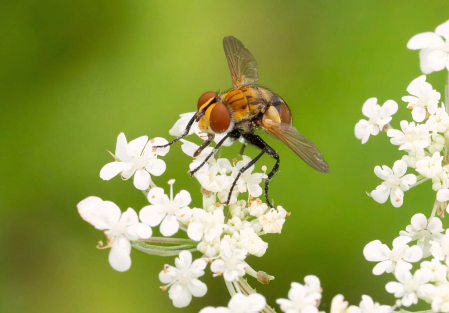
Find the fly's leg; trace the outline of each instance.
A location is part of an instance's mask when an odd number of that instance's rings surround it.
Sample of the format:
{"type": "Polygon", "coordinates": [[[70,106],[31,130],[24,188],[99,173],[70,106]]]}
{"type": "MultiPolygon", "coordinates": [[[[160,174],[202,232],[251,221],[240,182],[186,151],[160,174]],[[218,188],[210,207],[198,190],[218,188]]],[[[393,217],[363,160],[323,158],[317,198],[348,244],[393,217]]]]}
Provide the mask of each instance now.
{"type": "Polygon", "coordinates": [[[243,145],[240,151],[239,155],[242,156],[243,156],[247,143],[245,143],[247,142],[243,143],[243,145]]]}
{"type": "MultiPolygon", "coordinates": [[[[230,132],[220,140],[209,155],[207,156],[199,166],[192,170],[188,172],[191,175],[189,176],[193,176],[200,168],[204,166],[209,159],[214,155],[223,144],[227,138],[229,138],[232,134],[234,132],[230,132]]],[[[200,153],[205,147],[202,146],[207,142],[207,141],[195,152],[194,157],[196,154],[196,156],[200,154],[200,153]],[[199,154],[198,152],[199,150],[199,154]]],[[[206,145],[208,145],[212,142],[210,142],[206,145]]]]}
{"type": "Polygon", "coordinates": [[[253,146],[263,151],[254,159],[239,171],[239,173],[231,188],[231,190],[228,196],[228,203],[229,203],[231,196],[232,191],[238,179],[243,172],[251,166],[265,153],[266,153],[277,161],[273,168],[268,175],[265,181],[265,196],[267,204],[272,208],[273,206],[269,200],[268,195],[269,183],[273,176],[277,173],[279,166],[280,160],[279,156],[275,150],[266,143],[263,139],[256,135],[252,134],[243,134],[245,141],[253,146]]]}
{"type": "Polygon", "coordinates": [[[195,157],[199,156],[204,149],[209,146],[215,137],[215,135],[213,134],[206,134],[208,135],[208,139],[204,141],[202,145],[194,152],[193,157],[195,157]]]}
{"type": "Polygon", "coordinates": [[[266,152],[264,148],[259,155],[258,155],[247,164],[240,169],[233,183],[229,192],[227,200],[225,204],[228,205],[230,205],[229,204],[233,190],[238,180],[241,175],[242,174],[258,161],[262,155],[266,152]]]}
{"type": "Polygon", "coordinates": [[[197,118],[198,113],[194,115],[188,123],[185,129],[181,135],[172,141],[167,144],[159,146],[155,146],[154,148],[164,148],[169,146],[175,143],[181,139],[187,136],[193,124],[197,118]]]}

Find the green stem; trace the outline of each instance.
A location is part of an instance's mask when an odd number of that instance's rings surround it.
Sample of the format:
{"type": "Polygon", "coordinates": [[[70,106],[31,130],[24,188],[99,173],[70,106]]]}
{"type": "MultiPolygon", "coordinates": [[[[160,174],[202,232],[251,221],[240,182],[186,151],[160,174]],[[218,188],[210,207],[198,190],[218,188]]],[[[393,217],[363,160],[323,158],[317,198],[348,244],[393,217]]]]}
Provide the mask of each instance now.
{"type": "Polygon", "coordinates": [[[161,256],[174,256],[179,255],[179,253],[186,250],[192,252],[197,251],[196,246],[188,245],[179,245],[171,247],[166,247],[150,245],[140,241],[134,241],[132,244],[133,247],[138,250],[147,254],[161,256]]]}
{"type": "Polygon", "coordinates": [[[152,237],[148,239],[140,239],[139,241],[147,242],[151,242],[165,244],[180,244],[195,245],[195,246],[199,243],[195,241],[190,239],[177,238],[157,237],[152,237]]]}

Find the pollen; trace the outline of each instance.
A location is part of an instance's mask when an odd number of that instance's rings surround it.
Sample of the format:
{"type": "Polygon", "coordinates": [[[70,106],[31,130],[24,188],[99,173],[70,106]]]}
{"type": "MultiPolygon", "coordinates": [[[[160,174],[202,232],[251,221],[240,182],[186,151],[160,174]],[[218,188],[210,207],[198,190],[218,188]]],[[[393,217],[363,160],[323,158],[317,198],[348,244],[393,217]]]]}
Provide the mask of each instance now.
{"type": "Polygon", "coordinates": [[[167,268],[164,268],[163,272],[166,273],[168,272],[167,268]]]}
{"type": "Polygon", "coordinates": [[[100,240],[98,243],[98,245],[99,247],[103,247],[104,245],[102,241],[100,240]]]}
{"type": "Polygon", "coordinates": [[[398,198],[394,201],[399,202],[400,202],[400,198],[398,198]]]}
{"type": "Polygon", "coordinates": [[[285,215],[290,216],[291,214],[291,212],[289,212],[285,215]]]}
{"type": "Polygon", "coordinates": [[[221,203],[217,202],[215,205],[217,208],[221,206],[221,203]]]}
{"type": "Polygon", "coordinates": [[[237,161],[236,157],[235,159],[234,157],[232,160],[233,163],[236,163],[237,161]]]}
{"type": "Polygon", "coordinates": [[[156,141],[153,139],[151,139],[150,142],[153,143],[156,141]]]}
{"type": "Polygon", "coordinates": [[[153,153],[157,151],[156,148],[152,148],[152,151],[153,153]]]}
{"type": "Polygon", "coordinates": [[[162,291],[166,291],[167,289],[167,287],[166,286],[162,286],[160,287],[162,291]]]}
{"type": "Polygon", "coordinates": [[[218,271],[215,273],[219,276],[223,275],[222,274],[222,272],[218,271]]]}

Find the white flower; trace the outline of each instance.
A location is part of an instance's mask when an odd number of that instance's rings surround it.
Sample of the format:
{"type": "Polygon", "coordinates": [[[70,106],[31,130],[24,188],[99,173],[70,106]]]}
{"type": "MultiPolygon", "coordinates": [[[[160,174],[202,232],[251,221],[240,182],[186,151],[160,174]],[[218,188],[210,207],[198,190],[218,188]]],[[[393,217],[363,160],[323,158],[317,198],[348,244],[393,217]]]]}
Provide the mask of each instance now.
{"type": "Polygon", "coordinates": [[[430,260],[432,261],[424,261],[420,264],[421,268],[430,270],[431,271],[431,275],[430,282],[442,283],[446,283],[447,281],[447,274],[448,270],[446,266],[440,263],[441,262],[435,259],[430,260]]]}
{"type": "Polygon", "coordinates": [[[371,195],[375,201],[381,203],[385,203],[389,197],[392,204],[396,207],[400,207],[403,203],[404,191],[409,190],[409,186],[415,184],[417,179],[414,174],[408,174],[404,176],[407,169],[407,165],[403,160],[399,160],[394,163],[393,170],[386,166],[376,166],[374,170],[376,176],[384,180],[381,185],[377,186],[376,190],[372,191],[371,195]]]}
{"type": "Polygon", "coordinates": [[[238,217],[241,220],[245,219],[247,217],[248,213],[248,209],[246,206],[246,201],[244,200],[239,200],[234,203],[230,205],[229,206],[229,210],[230,214],[234,217],[238,217]]]}
{"type": "Polygon", "coordinates": [[[215,260],[211,265],[211,271],[215,273],[214,277],[218,275],[223,275],[224,279],[230,282],[237,281],[239,277],[245,276],[245,269],[246,265],[245,260],[247,253],[246,249],[236,249],[232,250],[228,245],[228,248],[220,252],[220,258],[215,260]]]}
{"type": "Polygon", "coordinates": [[[394,145],[400,145],[399,150],[404,150],[409,151],[426,148],[430,145],[431,140],[429,131],[427,125],[423,124],[419,125],[415,125],[415,122],[408,123],[405,119],[400,124],[402,131],[394,129],[389,129],[387,132],[387,136],[391,138],[390,142],[394,145]]]}
{"type": "Polygon", "coordinates": [[[140,239],[147,239],[151,237],[152,233],[151,228],[147,225],[139,223],[138,217],[136,213],[131,207],[126,212],[122,213],[118,206],[112,202],[103,200],[97,197],[92,196],[83,200],[77,205],[78,211],[82,218],[99,230],[103,230],[108,240],[108,244],[103,248],[112,247],[109,256],[109,262],[113,269],[121,272],[126,271],[130,268],[131,264],[130,251],[131,253],[131,246],[130,241],[134,241],[140,239]]]}
{"type": "Polygon", "coordinates": [[[261,295],[256,293],[246,296],[240,293],[236,293],[231,299],[229,303],[227,308],[223,307],[214,308],[212,307],[207,307],[201,310],[200,313],[257,313],[263,310],[265,306],[266,302],[265,298],[261,295]]]}
{"type": "Polygon", "coordinates": [[[297,312],[310,313],[317,313],[318,311],[317,307],[321,298],[320,285],[319,279],[316,276],[311,275],[304,277],[305,285],[300,284],[295,282],[291,283],[291,288],[288,294],[288,299],[277,299],[276,302],[280,305],[282,312],[293,313],[297,312]]]}
{"type": "Polygon", "coordinates": [[[204,237],[205,241],[211,242],[222,234],[223,230],[225,226],[224,221],[225,217],[224,216],[223,210],[217,210],[212,213],[209,213],[203,210],[194,210],[193,221],[189,225],[187,231],[188,236],[193,240],[199,241],[204,237]]]}
{"type": "Polygon", "coordinates": [[[391,100],[387,100],[381,107],[377,102],[377,98],[370,98],[363,103],[362,111],[363,115],[369,118],[369,120],[362,119],[356,124],[355,129],[355,134],[356,138],[362,141],[362,145],[368,141],[370,135],[376,135],[383,130],[384,126],[388,124],[392,119],[392,115],[396,113],[398,109],[398,105],[395,101],[391,100]]]}
{"type": "Polygon", "coordinates": [[[359,305],[359,307],[355,306],[350,306],[348,310],[349,313],[387,313],[392,311],[392,307],[390,306],[385,305],[381,305],[378,303],[374,303],[374,302],[370,296],[366,295],[362,295],[362,300],[359,305]]]}
{"type": "Polygon", "coordinates": [[[197,250],[204,254],[205,257],[211,258],[218,257],[222,245],[219,237],[215,237],[211,242],[204,240],[204,237],[202,240],[197,246],[197,250]]]}
{"type": "Polygon", "coordinates": [[[285,221],[285,218],[287,214],[287,211],[280,206],[278,206],[277,209],[272,208],[271,210],[264,215],[260,217],[259,218],[258,220],[263,229],[264,233],[281,233],[282,227],[285,221]]]}
{"type": "Polygon", "coordinates": [[[440,285],[436,287],[432,295],[431,296],[432,300],[432,304],[431,304],[433,312],[449,312],[449,285],[445,284],[446,285],[440,285]]]}
{"type": "Polygon", "coordinates": [[[431,255],[430,250],[430,240],[439,240],[442,236],[441,232],[445,229],[442,228],[442,223],[440,219],[436,217],[431,218],[429,222],[424,214],[418,213],[413,216],[411,220],[411,225],[406,226],[406,231],[400,231],[400,236],[409,236],[413,240],[418,240],[417,244],[423,251],[423,257],[426,258],[431,255]]]}
{"type": "Polygon", "coordinates": [[[407,48],[414,50],[421,50],[419,54],[420,58],[420,65],[422,73],[428,74],[434,71],[439,71],[445,68],[445,67],[449,69],[449,21],[446,22],[438,26],[435,30],[435,32],[427,32],[418,34],[412,37],[407,44],[407,48]]]}
{"type": "Polygon", "coordinates": [[[385,272],[392,273],[397,268],[404,268],[408,270],[412,269],[412,265],[408,262],[417,262],[422,258],[423,252],[418,246],[410,247],[406,244],[413,239],[405,236],[400,236],[393,240],[393,250],[390,250],[387,245],[383,244],[378,240],[374,240],[366,245],[363,251],[364,256],[368,261],[379,262],[373,269],[373,275],[380,275],[385,272]]]}
{"type": "Polygon", "coordinates": [[[176,233],[179,229],[179,224],[177,218],[182,214],[180,210],[188,206],[191,201],[191,197],[188,191],[182,190],[173,198],[173,188],[174,180],[169,181],[170,187],[170,198],[165,194],[163,189],[158,187],[152,188],[148,194],[148,200],[151,204],[151,205],[143,207],[139,214],[141,221],[153,227],[160,224],[160,231],[163,236],[170,236],[176,233]]]}
{"type": "Polygon", "coordinates": [[[431,157],[428,156],[421,160],[416,162],[416,171],[418,172],[425,177],[430,178],[438,177],[442,172],[443,171],[442,166],[443,155],[441,157],[439,152],[435,152],[431,157]]]}
{"type": "Polygon", "coordinates": [[[431,280],[431,274],[429,270],[425,269],[417,269],[414,275],[411,274],[410,271],[401,267],[395,271],[395,277],[400,282],[390,282],[386,284],[386,288],[387,292],[392,293],[397,298],[401,298],[402,305],[407,307],[418,302],[418,297],[422,298],[426,296],[434,290],[434,286],[426,283],[431,280]]]}
{"type": "Polygon", "coordinates": [[[100,171],[100,177],[105,180],[109,180],[119,174],[125,180],[134,175],[134,186],[140,190],[147,190],[151,182],[151,175],[158,176],[162,175],[165,171],[166,165],[164,161],[156,158],[159,155],[163,156],[168,153],[169,147],[157,149],[153,148],[154,146],[165,145],[168,141],[159,137],[152,139],[148,142],[148,136],[143,136],[138,138],[127,143],[124,133],[120,133],[117,139],[116,149],[114,157],[117,161],[106,164],[100,171]]]}
{"type": "Polygon", "coordinates": [[[232,235],[233,233],[238,232],[239,232],[245,228],[251,227],[253,225],[249,222],[244,220],[243,222],[239,217],[235,216],[233,218],[228,220],[227,224],[228,226],[225,231],[225,233],[232,235]]]}
{"type": "Polygon", "coordinates": [[[429,116],[429,118],[426,123],[429,127],[429,130],[433,132],[445,133],[449,128],[449,116],[447,113],[443,104],[441,107],[438,107],[435,113],[429,116]]]}
{"type": "Polygon", "coordinates": [[[404,155],[402,158],[402,161],[406,162],[408,167],[416,168],[416,165],[417,161],[424,159],[424,158],[426,155],[426,153],[423,148],[419,148],[415,150],[408,151],[408,155],[404,155]]]}
{"type": "Polygon", "coordinates": [[[347,311],[348,307],[348,302],[346,301],[344,301],[344,296],[340,294],[339,294],[335,296],[334,297],[332,300],[330,309],[330,313],[344,313],[349,311],[347,311]]]}
{"type": "MultiPolygon", "coordinates": [[[[248,190],[250,196],[257,197],[262,194],[262,189],[259,184],[261,183],[263,179],[267,177],[264,173],[257,173],[251,174],[255,167],[254,164],[241,174],[237,183],[237,187],[240,192],[245,192],[248,190]]],[[[251,158],[245,155],[242,155],[243,160],[238,162],[237,163],[234,169],[234,173],[233,178],[237,175],[238,171],[250,162],[251,158]]]]}
{"type": "Polygon", "coordinates": [[[444,136],[441,135],[437,133],[432,133],[431,138],[431,143],[429,147],[426,149],[428,149],[430,153],[440,152],[444,149],[446,141],[445,140],[444,136]]]}
{"type": "Polygon", "coordinates": [[[413,96],[406,96],[402,97],[403,101],[408,103],[408,108],[412,109],[412,115],[413,119],[417,122],[422,122],[426,117],[428,111],[431,114],[435,114],[437,110],[439,101],[441,97],[440,93],[433,89],[431,85],[425,81],[427,76],[422,75],[411,82],[407,88],[407,92],[408,92],[413,96]]]}
{"type": "MultiPolygon", "coordinates": [[[[443,185],[440,190],[437,193],[437,200],[441,202],[444,202],[449,201],[449,188],[448,190],[446,185],[445,187],[447,188],[443,188],[443,185]]],[[[449,204],[445,210],[449,212],[449,204]]]]}
{"type": "Polygon", "coordinates": [[[253,228],[245,228],[238,233],[234,233],[234,235],[238,235],[238,246],[239,248],[247,250],[249,254],[251,254],[260,257],[264,255],[268,247],[268,243],[264,242],[255,232],[253,228]]]}
{"type": "MultiPolygon", "coordinates": [[[[190,112],[188,113],[180,114],[180,119],[177,120],[174,126],[170,129],[169,134],[177,137],[181,135],[186,128],[188,123],[191,119],[197,112],[190,112]]],[[[204,140],[208,139],[207,133],[202,132],[198,127],[198,122],[194,122],[190,128],[189,135],[195,133],[199,137],[204,140]]],[[[215,134],[214,142],[218,143],[226,135],[224,134],[215,134]]],[[[223,144],[223,146],[228,146],[232,145],[233,141],[228,138],[223,144]]]]}
{"type": "Polygon", "coordinates": [[[248,208],[248,212],[251,216],[260,217],[265,214],[268,209],[269,209],[267,204],[262,202],[259,198],[257,198],[251,202],[248,208]]]}
{"type": "Polygon", "coordinates": [[[448,264],[449,258],[449,230],[446,230],[446,233],[437,241],[430,241],[431,246],[430,251],[434,258],[440,261],[445,261],[447,265],[448,264]]]}
{"type": "MultiPolygon", "coordinates": [[[[232,166],[228,159],[218,159],[217,161],[213,160],[209,160],[209,162],[203,165],[194,175],[203,188],[211,192],[216,192],[227,191],[230,186],[230,177],[225,174],[231,172],[232,166]]],[[[202,158],[196,160],[190,164],[190,170],[195,170],[202,162],[202,158]]]]}
{"type": "Polygon", "coordinates": [[[188,251],[182,251],[175,260],[176,267],[165,265],[164,270],[159,273],[159,278],[162,283],[167,285],[162,288],[164,291],[168,287],[170,287],[169,292],[169,298],[173,301],[173,305],[178,308],[186,307],[191,302],[192,296],[197,297],[201,297],[205,295],[207,291],[207,286],[197,278],[204,275],[204,270],[207,264],[207,262],[202,259],[197,259],[192,264],[192,254],[188,251]]]}

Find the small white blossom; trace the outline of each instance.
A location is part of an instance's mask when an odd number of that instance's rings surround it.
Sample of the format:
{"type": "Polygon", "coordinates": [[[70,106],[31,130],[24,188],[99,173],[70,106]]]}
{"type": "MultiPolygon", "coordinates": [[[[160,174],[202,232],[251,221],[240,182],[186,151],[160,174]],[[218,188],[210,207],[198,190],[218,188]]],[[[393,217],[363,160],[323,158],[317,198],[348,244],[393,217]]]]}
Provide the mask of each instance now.
{"type": "Polygon", "coordinates": [[[387,100],[381,107],[377,102],[377,98],[370,98],[363,103],[362,111],[363,115],[369,118],[369,120],[362,119],[356,124],[355,129],[355,135],[357,139],[361,140],[362,145],[368,141],[370,135],[377,135],[392,119],[392,115],[396,113],[398,109],[398,105],[395,101],[391,100],[387,100]]]}
{"type": "MultiPolygon", "coordinates": [[[[444,202],[449,201],[449,188],[448,190],[446,185],[444,189],[442,185],[442,187],[437,193],[437,200],[441,202],[444,202]]],[[[448,207],[446,209],[449,213],[449,204],[448,207]]]]}
{"type": "Polygon", "coordinates": [[[225,307],[219,307],[215,308],[211,307],[207,307],[201,310],[199,313],[258,313],[265,308],[266,301],[264,297],[258,293],[254,293],[248,296],[246,296],[240,293],[236,293],[231,299],[229,303],[227,308],[225,307]]]}
{"type": "Polygon", "coordinates": [[[366,295],[362,295],[362,300],[357,308],[357,306],[350,306],[348,310],[348,313],[387,313],[392,311],[392,307],[387,305],[381,305],[378,303],[374,303],[374,302],[370,296],[366,295]]]}
{"type": "MultiPolygon", "coordinates": [[[[232,166],[228,159],[221,159],[215,160],[211,158],[208,163],[204,164],[194,175],[203,188],[211,192],[216,192],[227,191],[231,185],[230,176],[225,175],[232,171],[232,166]]],[[[195,170],[202,162],[202,158],[196,160],[190,164],[190,170],[195,170]]]]}
{"type": "Polygon", "coordinates": [[[316,276],[310,275],[304,278],[305,284],[303,285],[295,282],[291,283],[291,288],[288,293],[288,299],[277,299],[276,301],[280,306],[282,311],[288,313],[318,313],[318,307],[321,297],[321,288],[319,279],[316,276]]]}
{"type": "Polygon", "coordinates": [[[215,237],[211,242],[207,241],[203,238],[201,242],[197,245],[197,250],[204,254],[205,257],[212,258],[218,257],[219,254],[221,250],[221,242],[219,237],[215,237]]]}
{"type": "Polygon", "coordinates": [[[368,261],[375,262],[380,262],[373,269],[373,275],[380,275],[385,272],[390,273],[394,272],[398,268],[404,268],[408,270],[412,269],[412,265],[408,262],[417,262],[422,258],[423,252],[418,246],[410,247],[406,244],[413,239],[405,236],[399,236],[393,242],[393,248],[391,251],[387,245],[383,244],[378,240],[374,240],[366,245],[363,251],[364,256],[368,261]]]}
{"type": "Polygon", "coordinates": [[[430,251],[434,258],[440,261],[445,261],[447,265],[448,264],[449,258],[449,230],[446,230],[445,234],[440,238],[436,241],[430,241],[431,246],[430,251]]]}
{"type": "Polygon", "coordinates": [[[444,265],[439,261],[435,259],[430,260],[432,261],[424,261],[420,264],[421,268],[430,270],[431,271],[431,275],[430,282],[441,283],[447,283],[447,277],[448,271],[447,266],[444,265]]]}
{"type": "Polygon", "coordinates": [[[444,149],[446,141],[444,136],[441,135],[437,133],[432,133],[431,138],[431,143],[429,147],[426,149],[428,149],[430,153],[440,152],[444,149]]]}
{"type": "MultiPolygon", "coordinates": [[[[251,174],[255,167],[254,164],[245,171],[241,174],[237,183],[237,187],[240,192],[246,192],[248,189],[248,192],[251,196],[256,197],[260,196],[263,192],[260,186],[260,182],[261,183],[263,179],[267,177],[264,173],[257,173],[251,174]]],[[[234,177],[237,175],[238,171],[250,162],[251,158],[245,155],[242,155],[243,160],[238,162],[237,163],[234,169],[234,177]]]]}
{"type": "Polygon", "coordinates": [[[428,74],[434,71],[439,71],[445,68],[449,69],[449,21],[447,21],[435,28],[435,32],[427,32],[418,34],[412,37],[407,44],[407,48],[413,50],[420,50],[419,57],[420,55],[420,68],[423,73],[428,74]]]}
{"type": "Polygon", "coordinates": [[[149,141],[147,136],[140,137],[127,143],[124,133],[120,133],[117,139],[116,149],[114,157],[117,161],[106,164],[100,171],[100,177],[105,180],[109,180],[119,174],[124,180],[128,179],[134,175],[134,186],[140,190],[147,190],[151,182],[151,175],[158,176],[162,175],[165,171],[166,165],[164,161],[156,158],[158,155],[163,156],[168,153],[170,147],[155,149],[154,146],[164,145],[169,142],[163,138],[154,138],[149,141]]]}
{"type": "Polygon", "coordinates": [[[424,159],[424,158],[426,155],[426,153],[423,148],[419,148],[419,149],[408,151],[408,154],[403,156],[402,159],[402,161],[406,162],[407,166],[409,167],[416,168],[416,165],[417,161],[424,159]]]}
{"type": "Polygon", "coordinates": [[[416,171],[425,177],[430,178],[438,177],[442,172],[443,171],[442,166],[443,155],[441,157],[439,152],[435,152],[431,157],[428,156],[421,160],[416,162],[416,171]]]}
{"type": "Polygon", "coordinates": [[[375,190],[371,192],[371,195],[375,201],[381,203],[385,203],[389,197],[392,204],[396,207],[400,207],[403,203],[404,191],[409,190],[410,186],[416,183],[417,177],[413,174],[408,174],[404,176],[407,169],[407,165],[403,160],[399,160],[394,163],[393,170],[386,166],[376,166],[374,170],[376,176],[384,180],[381,185],[377,186],[375,190]]]}
{"type": "Polygon", "coordinates": [[[339,294],[335,296],[334,297],[332,300],[330,309],[330,313],[345,313],[349,312],[348,309],[348,302],[346,301],[344,301],[344,296],[340,294],[339,294]]]}
{"type": "Polygon", "coordinates": [[[268,243],[264,242],[255,232],[253,228],[245,228],[238,233],[234,233],[234,235],[238,235],[238,246],[239,248],[247,250],[249,254],[251,254],[260,257],[264,255],[268,247],[268,243]]]}
{"type": "Polygon", "coordinates": [[[410,271],[401,267],[395,271],[395,277],[400,282],[390,282],[386,284],[386,288],[387,292],[392,293],[397,298],[401,298],[401,302],[403,306],[409,307],[413,304],[417,304],[419,298],[425,297],[429,294],[434,290],[434,286],[430,284],[426,284],[430,281],[432,275],[429,270],[425,269],[417,269],[414,275],[411,274],[410,271]]]}
{"type": "Polygon", "coordinates": [[[230,214],[234,217],[238,217],[241,220],[245,219],[247,217],[248,213],[248,209],[246,206],[246,201],[244,200],[239,200],[234,203],[230,205],[229,206],[229,210],[230,214]]]}
{"type": "Polygon", "coordinates": [[[272,208],[271,210],[264,215],[258,218],[258,220],[263,229],[264,233],[281,233],[282,227],[285,221],[285,218],[287,214],[287,211],[280,206],[278,206],[277,209],[272,208]]]}
{"type": "Polygon", "coordinates": [[[257,217],[260,217],[266,213],[268,209],[269,209],[267,204],[262,202],[259,198],[258,198],[249,203],[248,212],[251,216],[257,217]]]}
{"type": "Polygon", "coordinates": [[[148,200],[151,204],[151,205],[143,207],[139,214],[141,221],[153,227],[160,224],[160,231],[163,236],[170,236],[178,232],[179,228],[179,224],[177,219],[181,214],[181,209],[187,207],[191,201],[191,197],[188,191],[182,190],[173,198],[173,186],[174,180],[169,182],[170,186],[170,198],[165,194],[163,189],[158,187],[152,188],[148,194],[148,200]]]}
{"type": "Polygon", "coordinates": [[[130,256],[131,250],[131,246],[130,241],[134,241],[140,239],[147,239],[151,237],[152,233],[151,228],[147,225],[139,223],[138,217],[136,213],[131,207],[126,212],[122,213],[118,206],[112,202],[108,201],[104,201],[100,198],[91,196],[83,200],[77,205],[79,213],[84,220],[91,224],[96,228],[103,231],[107,237],[108,241],[107,245],[102,248],[112,247],[109,256],[109,262],[113,269],[121,272],[126,271],[131,267],[131,260],[130,256]]]}
{"type": "Polygon", "coordinates": [[[441,106],[442,107],[438,107],[435,113],[430,115],[429,118],[426,123],[429,127],[429,130],[433,132],[445,133],[449,128],[449,116],[446,111],[443,103],[441,106]]]}
{"type": "Polygon", "coordinates": [[[193,217],[194,220],[189,224],[187,231],[188,236],[193,240],[199,241],[204,237],[205,241],[212,242],[216,238],[221,236],[224,226],[225,228],[224,219],[225,219],[224,215],[223,210],[217,210],[212,213],[209,213],[203,210],[195,210],[193,217]]]}
{"type": "Polygon", "coordinates": [[[239,232],[244,229],[247,228],[251,227],[252,225],[251,223],[245,220],[243,222],[238,216],[234,216],[233,218],[228,220],[227,225],[228,226],[225,231],[226,234],[230,234],[231,235],[236,232],[239,232]]]}
{"type": "Polygon", "coordinates": [[[169,298],[173,301],[173,305],[178,308],[186,307],[191,302],[192,296],[197,297],[201,297],[205,295],[207,291],[207,286],[202,282],[198,278],[204,275],[204,270],[207,264],[207,262],[202,259],[197,259],[192,264],[192,254],[188,251],[182,251],[175,260],[176,267],[165,265],[164,270],[159,273],[159,278],[162,283],[167,285],[161,288],[164,290],[169,287],[169,298]]]}
{"type": "Polygon", "coordinates": [[[426,81],[426,76],[422,75],[411,82],[407,88],[407,92],[408,92],[413,96],[406,96],[402,97],[403,101],[408,103],[408,108],[412,109],[412,115],[413,119],[417,122],[422,122],[426,118],[427,112],[431,114],[435,114],[437,110],[439,101],[441,97],[440,93],[433,89],[431,85],[426,81]]]}
{"type": "Polygon", "coordinates": [[[417,126],[414,121],[409,123],[404,119],[400,124],[402,131],[394,129],[389,129],[387,132],[387,136],[391,138],[390,142],[394,145],[400,145],[399,150],[404,150],[409,151],[426,148],[430,145],[431,140],[429,130],[427,125],[423,124],[417,126]]]}
{"type": "Polygon", "coordinates": [[[432,310],[435,312],[449,312],[449,285],[445,284],[446,285],[441,285],[437,286],[431,296],[432,301],[431,302],[432,310]]]}
{"type": "Polygon", "coordinates": [[[246,265],[245,260],[247,253],[247,251],[243,249],[231,249],[229,246],[226,250],[221,251],[219,259],[214,260],[214,261],[211,265],[211,271],[215,273],[214,277],[222,275],[226,281],[232,282],[245,275],[245,269],[246,265]]]}
{"type": "Polygon", "coordinates": [[[431,255],[430,250],[430,241],[433,240],[433,241],[441,239],[442,235],[441,233],[444,229],[442,227],[442,223],[440,219],[436,217],[431,218],[429,222],[424,214],[418,213],[413,216],[411,220],[411,225],[406,226],[406,231],[400,231],[400,236],[406,236],[411,237],[411,240],[418,240],[417,244],[423,251],[423,257],[425,258],[431,255]]]}

